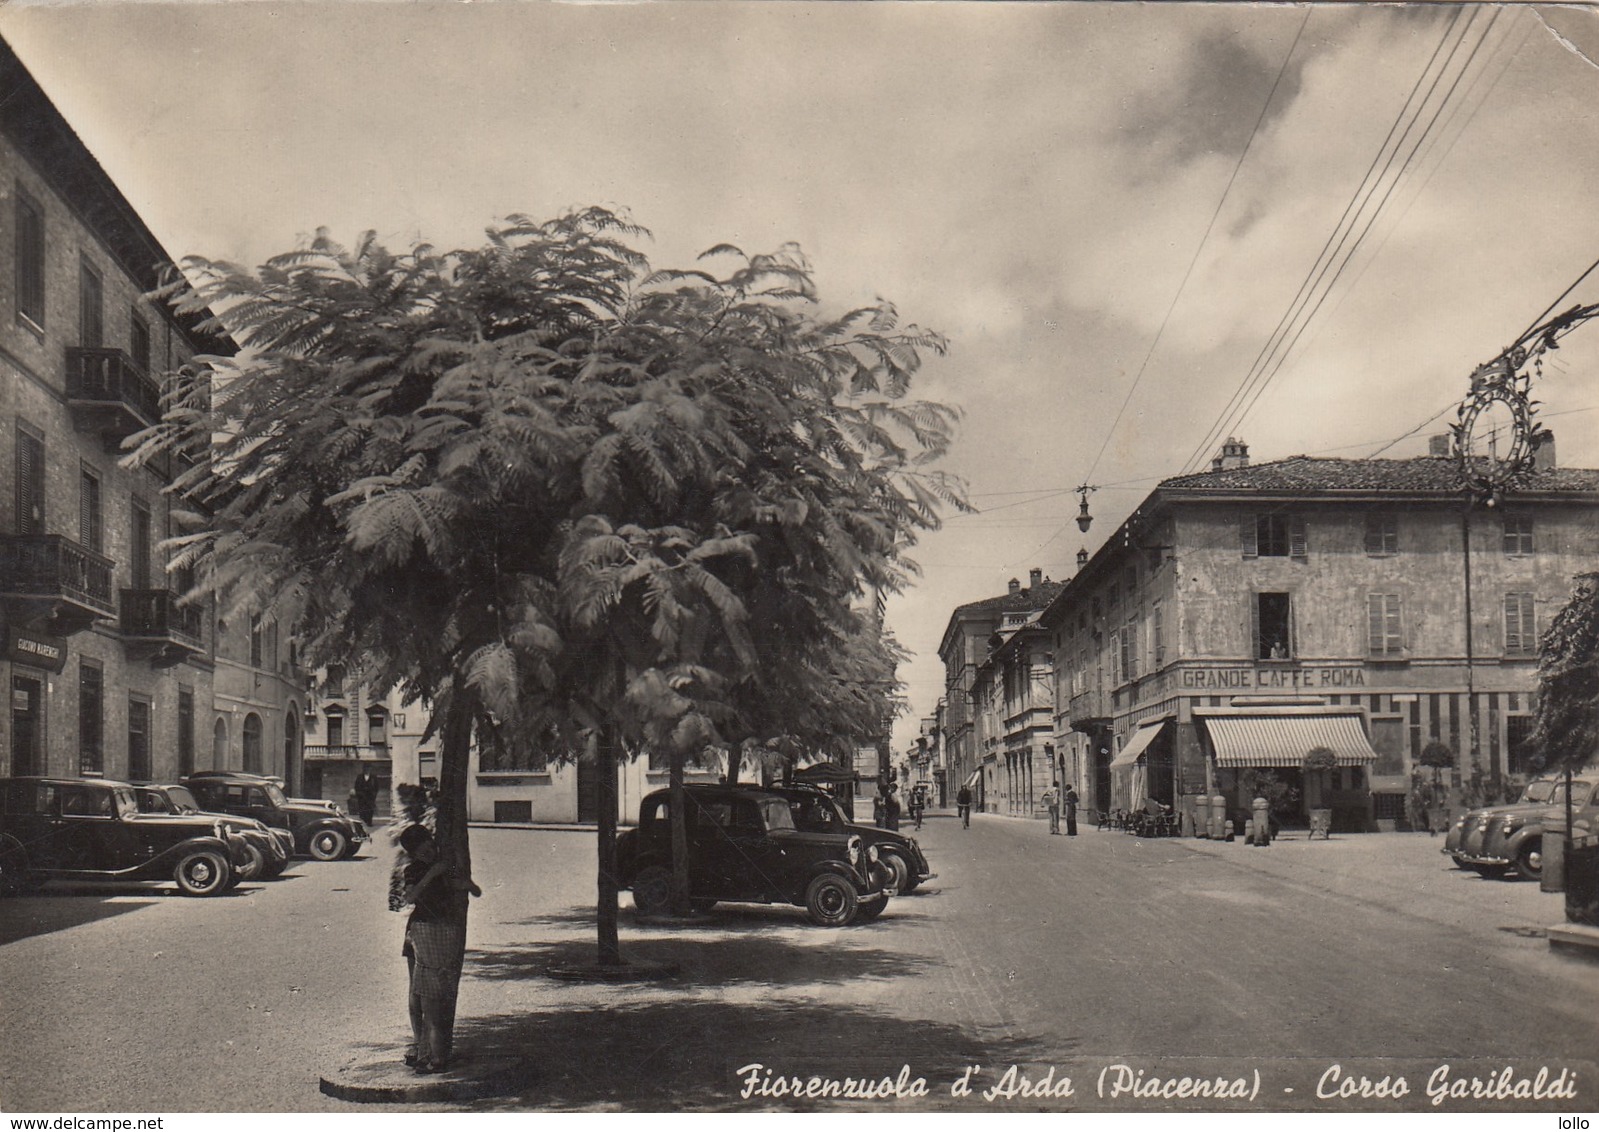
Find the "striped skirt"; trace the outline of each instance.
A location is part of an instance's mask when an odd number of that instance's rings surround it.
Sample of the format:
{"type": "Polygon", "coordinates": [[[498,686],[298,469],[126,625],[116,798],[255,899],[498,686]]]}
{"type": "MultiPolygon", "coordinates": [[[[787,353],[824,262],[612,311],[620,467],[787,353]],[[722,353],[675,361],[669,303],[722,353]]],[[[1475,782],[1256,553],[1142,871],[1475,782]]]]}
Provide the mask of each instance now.
{"type": "Polygon", "coordinates": [[[465,924],[436,921],[420,921],[412,919],[407,923],[403,953],[414,960],[411,981],[411,992],[423,999],[453,1002],[457,992],[465,941],[465,924]]]}

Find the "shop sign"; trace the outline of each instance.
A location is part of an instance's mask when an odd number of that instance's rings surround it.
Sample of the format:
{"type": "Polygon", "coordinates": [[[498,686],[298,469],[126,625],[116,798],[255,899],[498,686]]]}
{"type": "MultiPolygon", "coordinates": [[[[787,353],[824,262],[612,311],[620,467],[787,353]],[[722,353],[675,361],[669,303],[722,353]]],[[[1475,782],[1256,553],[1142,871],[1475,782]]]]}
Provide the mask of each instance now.
{"type": "Polygon", "coordinates": [[[66,639],[13,629],[8,637],[7,657],[11,662],[47,670],[54,673],[62,672],[66,664],[67,644],[66,639]]]}
{"type": "Polygon", "coordinates": [[[1361,666],[1329,666],[1321,667],[1204,668],[1182,669],[1180,676],[1180,686],[1185,689],[1205,690],[1310,689],[1357,688],[1366,686],[1365,672],[1361,666]]]}

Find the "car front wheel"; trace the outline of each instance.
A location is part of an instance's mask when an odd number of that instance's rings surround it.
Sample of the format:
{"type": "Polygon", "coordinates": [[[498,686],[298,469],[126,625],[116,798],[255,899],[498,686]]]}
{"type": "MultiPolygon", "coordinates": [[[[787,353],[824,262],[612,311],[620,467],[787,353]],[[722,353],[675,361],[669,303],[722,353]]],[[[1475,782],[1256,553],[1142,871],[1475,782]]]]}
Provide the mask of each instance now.
{"type": "Polygon", "coordinates": [[[198,897],[218,895],[229,887],[234,872],[226,859],[219,853],[213,850],[199,850],[185,856],[177,865],[174,874],[174,879],[183,894],[198,897]]]}
{"type": "Polygon", "coordinates": [[[313,858],[322,861],[332,861],[340,859],[345,853],[349,841],[343,833],[335,829],[324,829],[313,833],[308,844],[308,851],[313,858]]]}
{"type": "Polygon", "coordinates": [[[9,835],[0,835],[0,896],[15,895],[38,888],[40,880],[29,868],[26,850],[19,840],[9,835]]]}
{"type": "Polygon", "coordinates": [[[855,918],[859,905],[858,897],[853,884],[845,878],[834,874],[826,873],[818,876],[811,881],[806,891],[805,904],[809,916],[813,923],[826,927],[839,927],[847,925],[855,918]]]}
{"type": "Polygon", "coordinates": [[[1522,877],[1532,880],[1540,880],[1542,869],[1541,837],[1537,838],[1529,838],[1518,850],[1516,858],[1516,869],[1522,877]]]}
{"type": "Polygon", "coordinates": [[[238,868],[237,872],[239,881],[251,881],[261,878],[265,872],[267,864],[264,853],[259,847],[251,843],[246,843],[245,847],[247,856],[247,862],[238,868]]]}
{"type": "Polygon", "coordinates": [[[908,891],[912,884],[909,864],[900,853],[893,851],[883,851],[880,857],[880,864],[891,874],[884,886],[884,891],[890,896],[901,895],[908,891]]]}
{"type": "Polygon", "coordinates": [[[635,908],[640,915],[649,916],[663,915],[669,910],[671,899],[672,873],[662,866],[647,866],[638,872],[632,884],[632,895],[635,908]]]}

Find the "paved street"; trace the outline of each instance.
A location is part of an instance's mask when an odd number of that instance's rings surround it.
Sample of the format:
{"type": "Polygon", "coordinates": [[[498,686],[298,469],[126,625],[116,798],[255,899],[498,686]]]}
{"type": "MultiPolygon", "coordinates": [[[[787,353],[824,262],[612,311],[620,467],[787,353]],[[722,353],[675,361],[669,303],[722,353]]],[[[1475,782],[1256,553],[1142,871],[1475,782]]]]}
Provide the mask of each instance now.
{"type": "MultiPolygon", "coordinates": [[[[475,829],[476,874],[487,892],[474,906],[460,1010],[462,1047],[517,1051],[531,1068],[520,1094],[478,1104],[501,1109],[793,1108],[785,1098],[740,1096],[734,1070],[757,1062],[782,1075],[881,1078],[906,1066],[929,1083],[925,1100],[805,1102],[853,1109],[975,1107],[987,1102],[951,1100],[948,1085],[970,1064],[979,1088],[992,1086],[1008,1064],[1074,1077],[1072,1098],[997,1097],[1004,1110],[1104,1108],[1088,1075],[1117,1062],[1154,1076],[1262,1073],[1264,1092],[1241,1108],[1329,1108],[1310,1091],[1332,1063],[1371,1077],[1405,1072],[1411,1093],[1399,1108],[1427,1109],[1421,1065],[1575,1066],[1586,1092],[1561,1111],[1593,1110],[1596,964],[1549,951],[1540,929],[1561,917],[1560,899],[1528,883],[1488,881],[1448,867],[1435,840],[1406,834],[1281,841],[1266,849],[1191,841],[1146,841],[1086,828],[1080,838],[1048,837],[1042,824],[981,815],[969,831],[940,814],[919,835],[941,876],[867,927],[821,931],[794,908],[725,907],[692,928],[638,924],[624,896],[623,945],[628,958],[679,964],[680,976],[666,983],[619,987],[555,982],[548,967],[592,957],[592,835],[585,832],[475,829]]],[[[386,858],[298,864],[285,879],[214,900],[188,900],[152,889],[56,891],[0,904],[0,983],[7,999],[0,1034],[0,1106],[11,1111],[341,1110],[353,1107],[318,1094],[318,1077],[351,1057],[399,1046],[405,1031],[401,917],[385,912],[386,858]]],[[[1136,1108],[1179,1107],[1183,1101],[1142,1100],[1136,1108]]],[[[1336,1102],[1381,1110],[1392,1101],[1336,1102]]]]}

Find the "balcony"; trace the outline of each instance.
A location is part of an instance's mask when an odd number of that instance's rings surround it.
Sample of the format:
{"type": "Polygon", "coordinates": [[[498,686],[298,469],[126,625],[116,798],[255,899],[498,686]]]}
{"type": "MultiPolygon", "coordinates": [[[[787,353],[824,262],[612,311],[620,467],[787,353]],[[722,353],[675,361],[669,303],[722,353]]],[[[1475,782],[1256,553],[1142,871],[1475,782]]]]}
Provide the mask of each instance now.
{"type": "Polygon", "coordinates": [[[1086,731],[1109,723],[1112,716],[1109,696],[1103,690],[1095,688],[1070,697],[1068,708],[1068,718],[1073,729],[1086,731]]]}
{"type": "Polygon", "coordinates": [[[205,653],[204,619],[200,607],[178,605],[177,594],[165,589],[123,589],[121,593],[121,633],[130,658],[149,661],[156,668],[169,667],[205,653]]]}
{"type": "Polygon", "coordinates": [[[84,630],[95,621],[115,616],[116,610],[112,597],[112,560],[61,535],[31,535],[27,536],[0,536],[0,596],[15,604],[20,622],[37,624],[42,630],[62,637],[84,630]]]}
{"type": "Polygon", "coordinates": [[[390,757],[389,748],[385,745],[356,745],[348,744],[316,745],[308,744],[303,747],[303,756],[306,761],[387,761],[390,757]]]}
{"type": "Polygon", "coordinates": [[[66,383],[67,403],[79,431],[99,433],[107,450],[115,451],[126,437],[159,421],[162,415],[160,390],[157,384],[122,350],[111,348],[67,347],[66,352],[66,383]]]}

